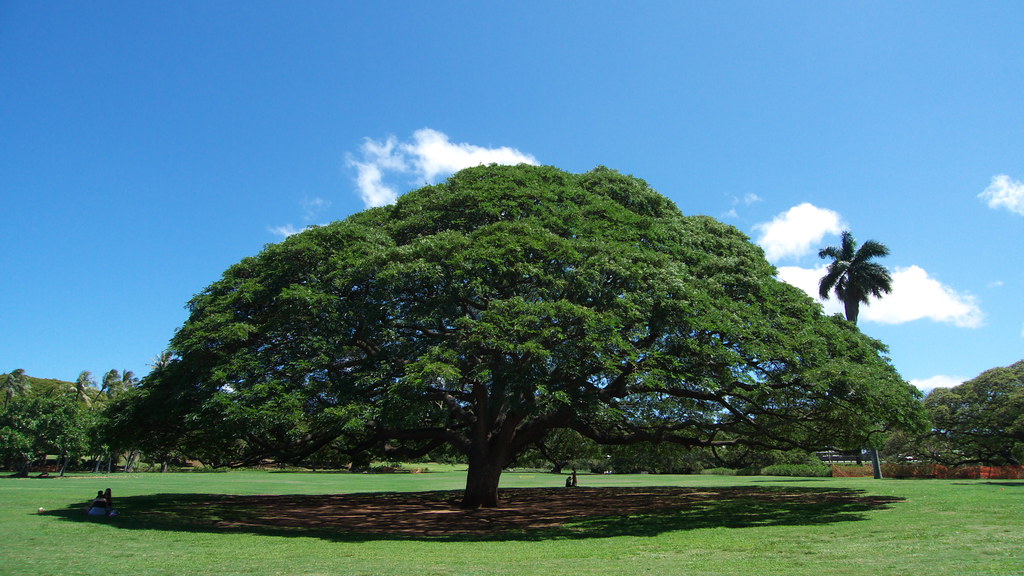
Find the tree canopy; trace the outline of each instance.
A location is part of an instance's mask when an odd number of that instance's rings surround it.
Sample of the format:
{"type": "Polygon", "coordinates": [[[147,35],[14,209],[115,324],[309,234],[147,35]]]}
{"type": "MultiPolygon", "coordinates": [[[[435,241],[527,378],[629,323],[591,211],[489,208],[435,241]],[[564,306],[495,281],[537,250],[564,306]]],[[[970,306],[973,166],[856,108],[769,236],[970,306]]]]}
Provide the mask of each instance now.
{"type": "Polygon", "coordinates": [[[744,445],[785,448],[862,443],[868,435],[896,426],[920,426],[921,418],[916,392],[889,364],[883,346],[840,318],[822,315],[821,307],[801,291],[779,281],[761,250],[737,229],[705,216],[687,216],[643,181],[602,167],[583,174],[526,165],[475,167],[401,197],[395,205],[371,209],[326,226],[311,228],[238,263],[189,302],[190,317],[170,342],[175,359],[153,372],[121,407],[122,427],[221,464],[252,462],[264,457],[295,461],[330,445],[360,451],[412,456],[446,445],[464,454],[470,464],[463,506],[495,506],[501,468],[552,430],[569,429],[601,443],[670,442],[684,446],[744,445]]]}
{"type": "Polygon", "coordinates": [[[1024,464],[1024,359],[1009,366],[990,369],[973,379],[953,388],[935,388],[925,399],[925,405],[931,417],[934,428],[931,434],[917,443],[919,448],[927,457],[951,465],[973,464],[1014,465],[1024,464]]]}
{"type": "Polygon", "coordinates": [[[57,394],[25,395],[13,399],[0,414],[0,460],[6,467],[16,470],[20,476],[27,476],[31,462],[37,455],[56,454],[63,458],[67,455],[77,456],[86,452],[89,421],[86,407],[71,393],[57,394]]]}

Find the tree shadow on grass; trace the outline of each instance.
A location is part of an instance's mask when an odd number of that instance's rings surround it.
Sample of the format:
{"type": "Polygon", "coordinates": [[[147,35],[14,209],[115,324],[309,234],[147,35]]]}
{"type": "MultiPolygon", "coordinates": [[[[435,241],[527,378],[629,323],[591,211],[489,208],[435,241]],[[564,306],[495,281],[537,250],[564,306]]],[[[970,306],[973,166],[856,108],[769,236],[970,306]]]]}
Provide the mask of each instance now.
{"type": "Polygon", "coordinates": [[[788,487],[735,487],[691,489],[675,487],[651,487],[643,488],[527,488],[502,490],[502,506],[494,509],[463,510],[458,507],[461,491],[448,491],[323,495],[261,495],[161,494],[120,498],[115,503],[121,514],[113,518],[89,519],[76,507],[44,513],[71,521],[100,521],[116,528],[218,533],[245,533],[279,536],[315,537],[333,541],[353,542],[374,540],[491,541],[602,538],[618,536],[655,536],[664,532],[718,527],[743,528],[759,526],[812,525],[862,520],[868,512],[889,508],[903,498],[872,496],[856,490],[788,487]]]}

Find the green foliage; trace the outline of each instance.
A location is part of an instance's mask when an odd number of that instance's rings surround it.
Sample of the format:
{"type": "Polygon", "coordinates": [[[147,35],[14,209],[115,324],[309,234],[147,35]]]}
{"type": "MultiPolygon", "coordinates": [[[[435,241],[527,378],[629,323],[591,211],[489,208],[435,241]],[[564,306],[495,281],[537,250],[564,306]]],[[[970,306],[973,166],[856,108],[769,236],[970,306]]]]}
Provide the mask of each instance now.
{"type": "Polygon", "coordinates": [[[0,451],[2,455],[2,466],[26,475],[33,458],[56,454],[61,472],[68,466],[87,456],[107,453],[106,422],[102,410],[112,399],[138,382],[130,372],[120,373],[113,369],[104,376],[104,389],[97,388],[90,372],[82,372],[76,382],[36,378],[26,375],[23,370],[16,370],[9,375],[0,375],[0,385],[4,398],[3,428],[0,432],[0,451]]]}
{"type": "Polygon", "coordinates": [[[989,369],[975,378],[955,387],[934,389],[925,399],[924,403],[932,420],[934,431],[916,444],[918,455],[949,465],[973,464],[1010,465],[1024,465],[1024,360],[1008,366],[989,369]]]}
{"type": "Polygon", "coordinates": [[[744,470],[751,474],[757,475],[762,468],[775,465],[822,465],[815,453],[800,449],[786,450],[776,450],[756,449],[745,446],[734,446],[723,449],[714,450],[714,465],[723,465],[727,468],[735,470],[744,470]]]}
{"type": "Polygon", "coordinates": [[[78,402],[88,405],[90,405],[98,392],[96,382],[90,371],[82,371],[79,375],[72,387],[78,402]]]}
{"type": "Polygon", "coordinates": [[[70,394],[49,396],[23,397],[14,399],[0,416],[0,458],[10,468],[26,474],[31,460],[37,456],[49,454],[80,455],[84,453],[86,446],[88,415],[84,407],[70,394]]]}
{"type": "Polygon", "coordinates": [[[716,467],[712,468],[706,468],[699,473],[706,475],[737,476],[736,470],[732,468],[722,467],[716,467]]]}
{"type": "Polygon", "coordinates": [[[8,401],[15,396],[23,395],[38,396],[46,396],[65,393],[74,383],[55,379],[38,378],[27,375],[23,369],[17,369],[8,374],[0,374],[0,392],[4,401],[8,401]]]}
{"type": "Polygon", "coordinates": [[[767,466],[760,470],[760,475],[773,476],[815,477],[831,477],[831,467],[818,463],[820,464],[779,464],[767,466]]]}
{"type": "Polygon", "coordinates": [[[600,467],[605,459],[605,454],[600,445],[571,429],[555,429],[519,456],[514,463],[516,467],[550,468],[552,472],[561,473],[564,468],[584,470],[593,470],[600,467]]]}
{"type": "Polygon", "coordinates": [[[5,412],[8,406],[13,399],[26,393],[31,385],[27,380],[23,369],[17,369],[8,374],[0,376],[0,391],[3,397],[3,408],[5,412]]]}
{"type": "Polygon", "coordinates": [[[902,380],[884,356],[885,348],[844,321],[822,316],[820,307],[798,289],[779,282],[760,249],[738,230],[707,217],[688,217],[643,181],[603,168],[575,175],[549,167],[483,166],[458,172],[446,182],[405,194],[394,206],[368,210],[343,221],[305,231],[236,264],[189,303],[190,317],[171,342],[177,358],[148,378],[120,411],[118,436],[164,451],[176,448],[215,464],[241,464],[267,457],[296,462],[328,447],[354,455],[370,451],[388,458],[417,458],[447,444],[469,461],[466,505],[496,505],[499,471],[557,429],[568,429],[603,444],[670,443],[685,447],[746,444],[760,448],[817,446],[824,440],[855,444],[888,427],[917,426],[921,419],[914,389],[902,380]]]}
{"type": "Polygon", "coordinates": [[[686,474],[699,473],[711,459],[706,450],[669,443],[657,443],[643,442],[642,443],[605,447],[608,457],[601,465],[600,469],[621,473],[686,474]]]}
{"type": "Polygon", "coordinates": [[[99,393],[103,398],[110,399],[120,395],[137,385],[139,380],[135,377],[133,372],[126,370],[120,373],[117,369],[113,369],[104,374],[100,388],[99,393]]]}

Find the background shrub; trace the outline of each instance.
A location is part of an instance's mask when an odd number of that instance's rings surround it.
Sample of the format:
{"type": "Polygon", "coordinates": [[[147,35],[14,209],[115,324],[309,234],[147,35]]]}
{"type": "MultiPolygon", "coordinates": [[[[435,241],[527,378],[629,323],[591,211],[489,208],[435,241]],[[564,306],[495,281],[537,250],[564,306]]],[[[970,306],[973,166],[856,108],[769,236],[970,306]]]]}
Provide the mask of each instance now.
{"type": "Polygon", "coordinates": [[[736,470],[730,468],[718,467],[716,468],[712,468],[706,469],[701,471],[701,474],[712,475],[719,475],[736,476],[736,470]]]}
{"type": "Polygon", "coordinates": [[[831,468],[825,465],[807,464],[778,464],[765,467],[760,470],[761,475],[780,476],[807,477],[831,477],[832,473],[831,468]]]}

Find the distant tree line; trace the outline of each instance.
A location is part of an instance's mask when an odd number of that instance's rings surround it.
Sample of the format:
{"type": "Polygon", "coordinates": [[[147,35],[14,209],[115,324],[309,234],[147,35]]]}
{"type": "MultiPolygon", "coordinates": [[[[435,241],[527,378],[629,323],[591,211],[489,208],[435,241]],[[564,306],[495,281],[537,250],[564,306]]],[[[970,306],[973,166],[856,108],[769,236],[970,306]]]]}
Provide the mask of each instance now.
{"type": "Polygon", "coordinates": [[[1009,366],[992,368],[958,386],[934,389],[922,400],[932,423],[927,433],[919,435],[892,434],[886,444],[886,453],[891,457],[911,461],[932,462],[948,466],[986,465],[999,466],[1009,465],[1016,466],[1024,465],[1024,359],[1009,366]]]}
{"type": "MultiPolygon", "coordinates": [[[[0,375],[0,466],[19,476],[51,470],[55,473],[132,471],[143,461],[151,468],[163,470],[191,459],[210,465],[220,465],[218,459],[188,453],[162,441],[151,441],[147,434],[127,435],[117,427],[117,409],[137,394],[138,379],[129,371],[109,370],[98,383],[89,372],[82,372],[75,382],[30,377],[21,369],[0,375]]],[[[887,435],[883,452],[890,461],[934,463],[949,466],[986,465],[1024,465],[1024,359],[1006,367],[993,368],[956,387],[933,389],[922,401],[931,422],[926,433],[912,434],[896,431],[887,435]]],[[[571,469],[624,473],[691,473],[722,466],[737,469],[812,462],[813,454],[804,451],[756,450],[744,447],[690,448],[668,443],[643,443],[628,445],[601,445],[571,430],[556,430],[531,446],[512,463],[513,467],[544,469],[558,474],[571,469]]],[[[326,445],[299,463],[314,469],[369,468],[371,455],[354,453],[341,443],[326,445]]],[[[441,448],[421,457],[425,460],[465,463],[465,457],[456,452],[441,448]]]]}
{"type": "Polygon", "coordinates": [[[75,382],[30,377],[21,368],[0,376],[0,394],[3,406],[0,416],[0,461],[5,468],[23,477],[35,470],[63,474],[68,470],[112,471],[123,460],[129,469],[138,461],[139,453],[135,451],[115,451],[110,443],[108,409],[114,401],[138,385],[139,379],[130,371],[109,370],[98,383],[89,370],[81,372],[75,382]]]}

